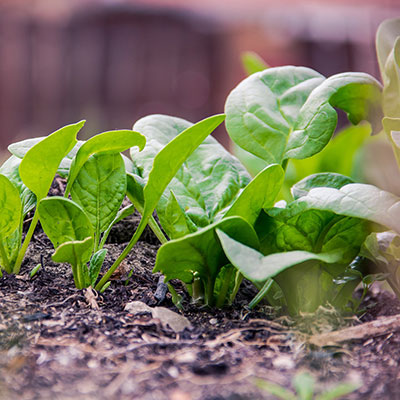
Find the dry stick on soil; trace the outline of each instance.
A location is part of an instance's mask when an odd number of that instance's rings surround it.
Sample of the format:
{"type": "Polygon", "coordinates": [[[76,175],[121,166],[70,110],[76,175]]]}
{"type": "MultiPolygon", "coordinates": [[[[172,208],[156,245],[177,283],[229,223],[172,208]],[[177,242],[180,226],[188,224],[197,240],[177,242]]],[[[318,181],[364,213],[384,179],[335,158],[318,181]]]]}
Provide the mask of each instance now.
{"type": "Polygon", "coordinates": [[[341,342],[352,340],[357,340],[380,336],[400,330],[400,314],[397,315],[381,317],[374,321],[369,322],[356,326],[332,332],[314,335],[308,340],[309,343],[320,347],[327,346],[334,346],[341,342]]]}

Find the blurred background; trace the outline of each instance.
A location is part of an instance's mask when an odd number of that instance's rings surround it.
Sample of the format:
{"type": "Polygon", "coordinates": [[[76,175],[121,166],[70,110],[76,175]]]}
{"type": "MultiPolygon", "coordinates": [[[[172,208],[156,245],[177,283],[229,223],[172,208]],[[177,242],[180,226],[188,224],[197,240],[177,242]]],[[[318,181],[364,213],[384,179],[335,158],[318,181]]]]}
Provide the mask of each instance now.
{"type": "MultiPolygon", "coordinates": [[[[99,132],[114,129],[131,128],[134,122],[141,117],[153,113],[163,113],[181,117],[195,122],[209,115],[222,112],[225,99],[229,92],[245,75],[240,62],[241,51],[256,51],[271,67],[288,64],[309,66],[327,76],[344,71],[363,71],[380,78],[375,55],[374,40],[377,27],[382,20],[400,15],[400,0],[338,0],[334,1],[258,0],[124,0],[0,0],[0,157],[5,158],[7,145],[23,138],[46,135],[66,124],[86,118],[87,122],[80,138],[85,138],[99,132]]],[[[215,134],[224,145],[229,146],[226,134],[222,128],[215,134]]]]}

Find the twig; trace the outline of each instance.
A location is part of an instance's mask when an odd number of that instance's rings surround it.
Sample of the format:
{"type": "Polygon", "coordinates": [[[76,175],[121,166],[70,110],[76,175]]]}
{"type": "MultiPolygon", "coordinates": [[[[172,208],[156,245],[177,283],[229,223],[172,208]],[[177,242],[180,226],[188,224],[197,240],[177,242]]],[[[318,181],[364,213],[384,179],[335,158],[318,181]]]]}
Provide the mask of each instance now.
{"type": "Polygon", "coordinates": [[[393,332],[400,330],[400,314],[397,315],[381,317],[374,321],[369,322],[356,326],[332,332],[314,335],[308,340],[309,343],[320,347],[327,346],[334,346],[341,342],[352,340],[360,340],[368,338],[381,336],[393,332]]]}

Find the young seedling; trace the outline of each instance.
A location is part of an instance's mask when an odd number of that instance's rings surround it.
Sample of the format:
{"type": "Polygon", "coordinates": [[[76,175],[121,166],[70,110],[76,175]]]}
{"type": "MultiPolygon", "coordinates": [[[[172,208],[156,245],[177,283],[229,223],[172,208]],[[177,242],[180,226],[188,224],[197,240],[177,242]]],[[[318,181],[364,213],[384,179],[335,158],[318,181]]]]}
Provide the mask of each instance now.
{"type": "Polygon", "coordinates": [[[141,150],[145,143],[145,138],[137,132],[123,130],[107,132],[95,136],[81,145],[70,166],[65,197],[51,197],[41,200],[38,209],[43,229],[52,242],[56,250],[52,257],[55,262],[67,262],[71,264],[76,287],[80,289],[95,285],[107,252],[103,247],[112,226],[118,221],[134,211],[132,206],[119,211],[126,192],[126,178],[125,165],[120,152],[137,145],[141,150]],[[71,200],[66,197],[71,191],[71,200]],[[89,269],[86,265],[90,261],[89,269]]]}
{"type": "Polygon", "coordinates": [[[145,227],[151,219],[153,212],[157,206],[162,195],[172,179],[181,167],[184,162],[216,127],[221,124],[225,117],[224,115],[217,115],[208,118],[188,127],[166,145],[152,160],[152,167],[145,185],[141,192],[141,185],[134,180],[132,183],[136,191],[131,197],[139,200],[142,195],[142,217],[138,227],[130,241],[125,249],[102,278],[96,286],[96,290],[100,290],[108,280],[139,239],[145,227]]]}
{"type": "Polygon", "coordinates": [[[315,380],[312,375],[306,372],[299,372],[293,377],[292,384],[295,390],[295,393],[278,384],[257,378],[254,383],[261,389],[264,390],[280,399],[287,400],[332,400],[339,399],[355,391],[361,387],[361,383],[340,383],[318,394],[315,393],[315,380]]]}
{"type": "Polygon", "coordinates": [[[11,146],[11,151],[21,151],[24,155],[22,161],[13,155],[1,168],[0,175],[2,182],[0,187],[3,212],[0,221],[0,258],[2,268],[11,273],[18,274],[26,251],[38,221],[39,216],[36,210],[22,244],[22,223],[27,212],[33,209],[36,203],[46,196],[59,166],[64,157],[70,152],[77,142],[76,135],[85,123],[81,122],[64,127],[45,138],[35,142],[27,151],[23,143],[11,146]],[[3,224],[8,223],[6,228],[3,224]]]}

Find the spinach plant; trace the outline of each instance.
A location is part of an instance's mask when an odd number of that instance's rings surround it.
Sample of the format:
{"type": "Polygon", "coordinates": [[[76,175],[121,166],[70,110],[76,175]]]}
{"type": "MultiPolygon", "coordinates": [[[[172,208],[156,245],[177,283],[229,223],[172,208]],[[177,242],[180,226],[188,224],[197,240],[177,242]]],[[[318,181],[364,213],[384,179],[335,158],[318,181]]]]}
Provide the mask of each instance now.
{"type": "MultiPolygon", "coordinates": [[[[184,162],[217,126],[221,124],[225,117],[224,115],[216,115],[205,119],[193,125],[187,126],[155,155],[148,158],[148,160],[151,164],[151,169],[144,187],[140,184],[144,182],[139,179],[135,180],[134,175],[130,175],[130,182],[128,190],[128,197],[133,201],[134,205],[140,209],[142,217],[138,227],[127,246],[110,268],[96,285],[96,290],[101,290],[112,274],[117,268],[136,243],[141,235],[145,227],[151,219],[152,215],[169,183],[179,170],[184,162]]],[[[133,152],[132,156],[134,160],[137,155],[133,152]]],[[[136,124],[133,129],[138,129],[136,124]]],[[[147,145],[149,141],[147,138],[147,145]]]]}
{"type": "MultiPolygon", "coordinates": [[[[283,171],[279,165],[272,165],[264,169],[251,181],[248,173],[235,157],[231,155],[213,138],[209,137],[187,158],[160,198],[156,208],[161,224],[171,241],[160,247],[154,271],[161,271],[167,279],[178,278],[185,282],[194,298],[207,304],[221,306],[232,301],[243,277],[228,264],[214,230],[227,228],[236,235],[238,239],[246,242],[244,232],[249,236],[248,241],[253,243],[255,234],[252,228],[263,206],[272,206],[282,183],[283,171]],[[211,257],[207,253],[207,249],[213,249],[211,257]]],[[[151,173],[151,159],[191,124],[186,121],[178,118],[159,115],[145,117],[136,123],[134,129],[140,130],[146,137],[147,143],[143,152],[131,151],[134,165],[133,175],[137,181],[141,180],[146,181],[151,173]]],[[[139,199],[140,195],[131,195],[139,199]]]]}
{"type": "Polygon", "coordinates": [[[34,208],[37,203],[47,195],[59,165],[63,158],[70,152],[77,142],[76,135],[84,124],[84,120],[75,124],[69,125],[62,128],[43,139],[34,143],[28,150],[22,150],[17,143],[9,148],[12,153],[21,151],[24,155],[22,160],[14,155],[4,163],[0,170],[2,183],[0,191],[1,191],[2,212],[0,230],[0,263],[2,268],[9,273],[18,274],[28,246],[38,222],[39,216],[36,209],[23,242],[22,241],[22,226],[24,218],[28,212],[34,208]]]}
{"type": "Polygon", "coordinates": [[[67,262],[71,264],[76,287],[80,289],[90,286],[95,286],[100,270],[106,255],[106,250],[102,248],[113,225],[134,210],[130,207],[119,211],[126,192],[126,178],[125,165],[120,152],[137,145],[141,150],[145,143],[145,138],[137,132],[126,130],[107,132],[94,136],[80,146],[69,167],[68,179],[64,197],[51,197],[43,199],[39,204],[38,209],[43,229],[52,242],[56,250],[52,258],[57,262],[67,262]],[[66,197],[71,193],[71,200],[66,197]],[[89,269],[86,265],[90,261],[89,269]]]}
{"type": "MultiPolygon", "coordinates": [[[[326,210],[352,217],[363,218],[393,231],[386,232],[375,232],[370,235],[365,242],[361,254],[375,262],[381,273],[385,275],[394,292],[400,297],[400,264],[398,260],[398,247],[400,231],[400,197],[371,185],[352,183],[339,188],[327,187],[316,187],[310,186],[304,195],[298,201],[304,208],[326,210]]],[[[399,167],[400,165],[399,134],[400,128],[400,19],[391,19],[382,23],[377,31],[376,44],[378,60],[383,82],[382,109],[384,117],[382,121],[383,129],[391,142],[399,167]]]]}

